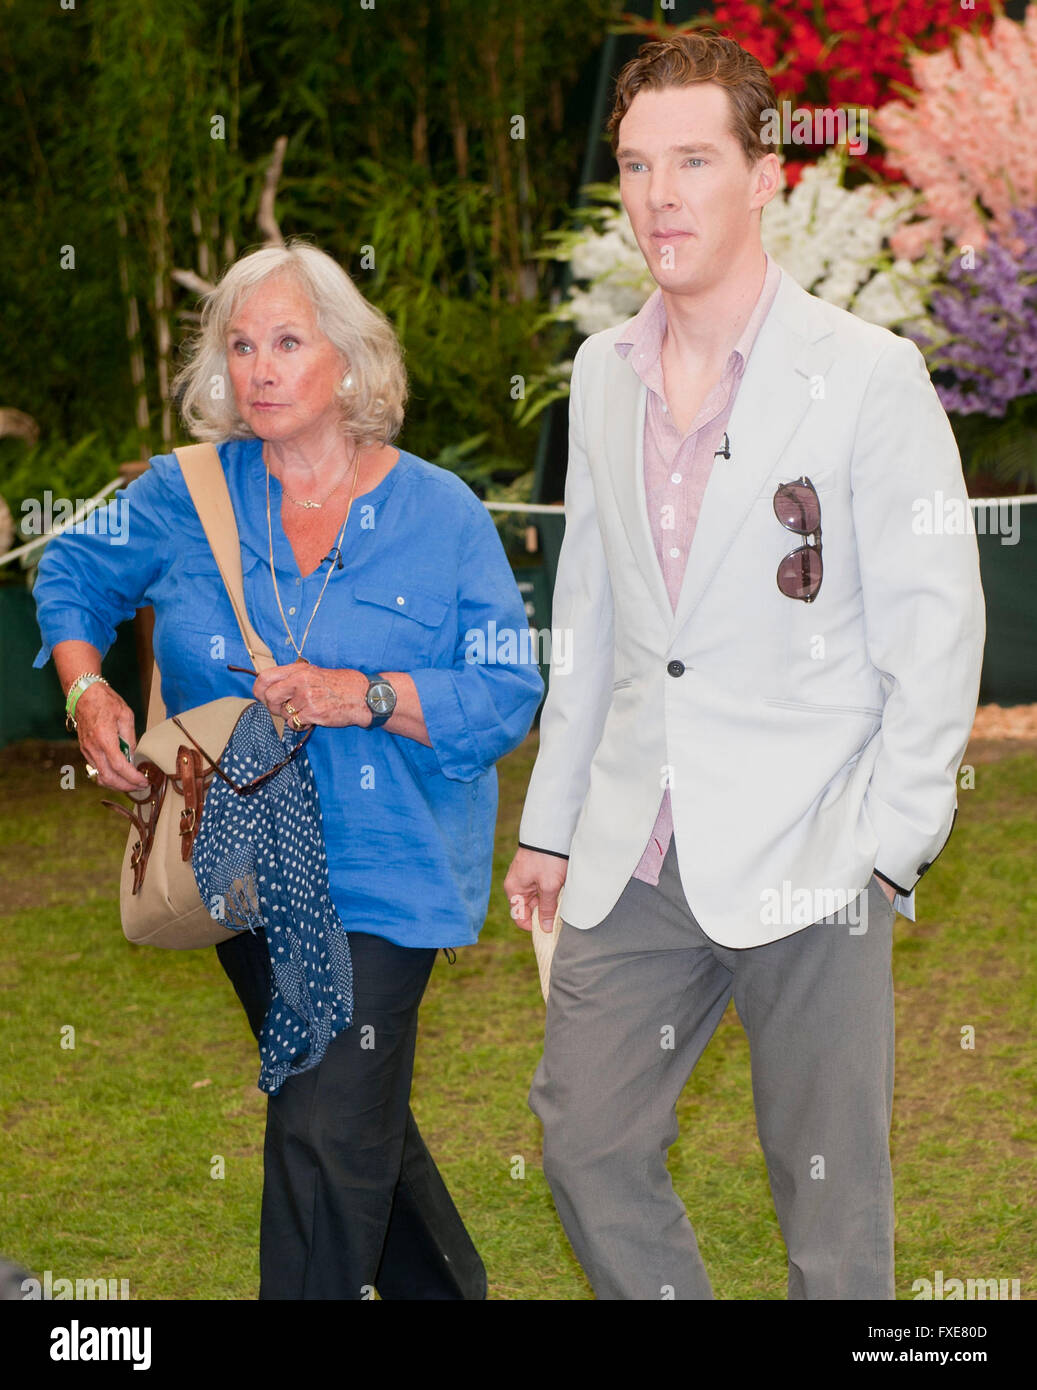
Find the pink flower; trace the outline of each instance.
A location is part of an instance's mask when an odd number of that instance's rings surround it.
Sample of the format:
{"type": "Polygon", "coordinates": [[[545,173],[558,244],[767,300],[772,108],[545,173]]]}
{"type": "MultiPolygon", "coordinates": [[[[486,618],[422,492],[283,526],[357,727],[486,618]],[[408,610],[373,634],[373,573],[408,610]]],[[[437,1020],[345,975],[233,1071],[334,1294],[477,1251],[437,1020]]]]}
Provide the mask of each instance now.
{"type": "Polygon", "coordinates": [[[913,53],[910,60],[917,95],[913,102],[894,101],[876,111],[872,123],[886,147],[888,164],[897,166],[923,195],[918,235],[910,225],[897,232],[899,254],[910,256],[909,246],[918,254],[941,238],[982,247],[988,234],[995,233],[1006,247],[1021,252],[1011,209],[1037,205],[1037,161],[1026,135],[1037,84],[1037,7],[1029,6],[1022,25],[998,15],[988,35],[960,34],[953,51],[931,54],[913,53]]]}

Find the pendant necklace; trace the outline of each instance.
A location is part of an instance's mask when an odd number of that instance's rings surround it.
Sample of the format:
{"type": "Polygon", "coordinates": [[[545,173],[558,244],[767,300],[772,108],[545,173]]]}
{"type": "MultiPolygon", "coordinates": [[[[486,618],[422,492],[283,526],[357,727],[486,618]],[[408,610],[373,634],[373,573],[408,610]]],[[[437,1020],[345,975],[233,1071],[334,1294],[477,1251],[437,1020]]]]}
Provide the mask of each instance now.
{"type": "Polygon", "coordinates": [[[307,509],[322,509],[331,497],[338,489],[344,480],[345,474],[348,470],[348,464],[337,482],[321,500],[300,500],[293,497],[282,484],[282,490],[284,495],[290,503],[300,508],[307,509]]]}
{"type": "MultiPolygon", "coordinates": [[[[329,564],[329,570],[303,633],[301,644],[297,644],[286,617],[279,592],[274,564],[270,488],[270,469],[264,457],[266,472],[266,506],[268,530],[269,563],[275,598],[289,640],[296,652],[298,661],[309,664],[302,654],[312,624],[320,605],[334,569],[334,564],[329,564]]],[[[351,490],[344,520],[333,549],[341,555],[341,545],[350,514],[358,473],[360,451],[358,447],[354,466],[351,490]]],[[[314,507],[323,506],[331,493],[320,503],[295,503],[299,506],[314,507]]],[[[340,478],[336,488],[342,483],[340,478]]]]}

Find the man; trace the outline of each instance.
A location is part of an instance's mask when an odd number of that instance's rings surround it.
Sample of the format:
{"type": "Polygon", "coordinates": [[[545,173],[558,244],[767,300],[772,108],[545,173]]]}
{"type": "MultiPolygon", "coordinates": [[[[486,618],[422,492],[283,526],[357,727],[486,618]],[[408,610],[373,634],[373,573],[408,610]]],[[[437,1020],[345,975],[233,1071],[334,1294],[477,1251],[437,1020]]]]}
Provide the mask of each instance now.
{"type": "Polygon", "coordinates": [[[564,923],[552,965],[544,1052],[529,1102],[544,1124],[544,1166],[564,1227],[599,1299],[712,1298],[691,1225],[665,1168],[679,1094],[732,997],[750,1042],[757,1124],[788,1255],[790,1299],[893,1299],[893,1213],[889,1139],[893,1082],[892,929],[896,906],[913,920],[915,885],[945,844],[956,812],[955,778],[977,703],[984,623],[975,534],[918,534],[918,501],[966,497],[955,441],[916,346],[807,294],[763,253],[760,213],[779,188],[779,159],[761,140],[762,112],[777,105],[764,68],[734,42],[703,32],[647,44],[619,76],[611,127],[625,209],[658,289],[636,318],[583,343],[573,369],[565,535],[555,587],[553,625],[571,630],[572,670],[553,672],[515,857],[504,884],[518,925],[564,923]]]}

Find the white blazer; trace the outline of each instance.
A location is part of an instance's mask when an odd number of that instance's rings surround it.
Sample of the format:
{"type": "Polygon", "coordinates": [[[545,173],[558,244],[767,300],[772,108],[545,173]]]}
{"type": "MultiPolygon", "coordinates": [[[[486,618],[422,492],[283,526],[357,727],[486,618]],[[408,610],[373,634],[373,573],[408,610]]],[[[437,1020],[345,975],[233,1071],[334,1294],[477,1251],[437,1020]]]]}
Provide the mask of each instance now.
{"type": "Polygon", "coordinates": [[[554,655],[567,650],[572,661],[554,661],[519,836],[523,844],[570,856],[558,915],[575,928],[593,928],[611,911],[646,848],[667,783],[671,793],[678,863],[686,899],[704,931],[720,944],[740,949],[780,938],[855,903],[876,868],[896,886],[909,912],[914,886],[944,845],[956,814],[956,775],[977,704],[985,625],[977,548],[956,443],[917,346],[810,295],[785,273],[751,352],[728,426],[731,458],[715,458],[674,614],[654,549],[646,507],[643,450],[647,389],[613,345],[628,336],[629,323],[588,337],[577,354],[572,378],[566,524],[553,598],[554,655]],[[775,518],[772,501],[777,485],[805,475],[813,482],[821,504],[823,582],[814,603],[787,598],[776,587],[777,564],[801,542],[775,518]]]}

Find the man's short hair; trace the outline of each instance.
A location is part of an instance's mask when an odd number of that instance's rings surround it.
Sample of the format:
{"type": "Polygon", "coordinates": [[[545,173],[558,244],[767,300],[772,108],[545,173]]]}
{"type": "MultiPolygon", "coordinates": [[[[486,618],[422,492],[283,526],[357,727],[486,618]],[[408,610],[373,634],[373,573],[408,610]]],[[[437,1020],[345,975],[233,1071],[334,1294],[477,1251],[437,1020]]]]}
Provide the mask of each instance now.
{"type": "Polygon", "coordinates": [[[682,87],[710,82],[722,87],[729,96],[732,133],[739,142],[749,165],[774,150],[762,138],[765,111],[778,109],[775,90],[766,70],[757,58],[733,40],[720,35],[716,30],[706,28],[643,44],[636,57],[622,68],[616,80],[615,101],[607,127],[613,151],[617,150],[619,126],[636,94],[640,91],[682,87]]]}

